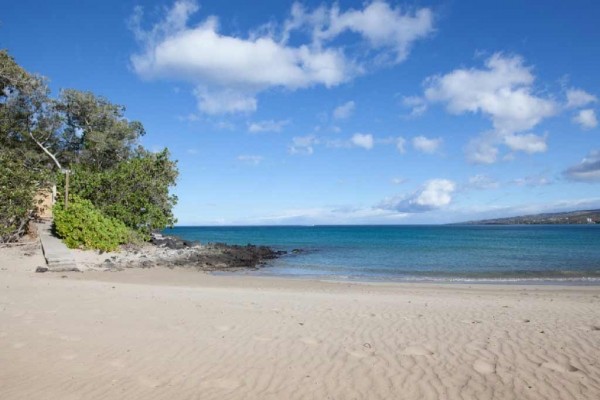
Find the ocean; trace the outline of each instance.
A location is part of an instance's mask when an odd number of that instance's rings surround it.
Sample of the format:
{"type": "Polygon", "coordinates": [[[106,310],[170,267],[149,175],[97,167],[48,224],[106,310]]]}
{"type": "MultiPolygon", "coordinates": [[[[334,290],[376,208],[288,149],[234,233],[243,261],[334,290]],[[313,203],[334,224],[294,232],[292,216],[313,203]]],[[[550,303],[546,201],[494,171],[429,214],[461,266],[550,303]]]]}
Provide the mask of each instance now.
{"type": "Polygon", "coordinates": [[[164,233],[190,240],[196,240],[203,243],[218,242],[243,245],[248,244],[267,245],[290,253],[272,262],[257,271],[245,272],[250,274],[356,280],[376,280],[455,282],[579,282],[583,284],[600,284],[600,225],[472,226],[468,225],[404,226],[271,226],[241,227],[178,227],[167,229],[164,233]],[[300,254],[291,254],[293,249],[302,249],[300,254]]]}

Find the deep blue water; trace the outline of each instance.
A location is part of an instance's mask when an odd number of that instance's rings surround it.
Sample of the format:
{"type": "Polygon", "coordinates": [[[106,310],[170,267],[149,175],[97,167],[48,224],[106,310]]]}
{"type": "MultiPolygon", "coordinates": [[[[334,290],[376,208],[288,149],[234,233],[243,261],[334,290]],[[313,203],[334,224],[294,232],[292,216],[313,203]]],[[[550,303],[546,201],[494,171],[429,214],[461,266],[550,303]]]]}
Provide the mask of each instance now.
{"type": "Polygon", "coordinates": [[[532,226],[355,226],[275,227],[176,227],[164,233],[202,242],[223,242],[231,244],[260,244],[287,251],[297,248],[305,250],[302,254],[284,256],[258,271],[257,274],[328,277],[354,279],[369,279],[467,281],[473,280],[510,281],[531,280],[600,282],[600,225],[536,225],[532,226]]]}

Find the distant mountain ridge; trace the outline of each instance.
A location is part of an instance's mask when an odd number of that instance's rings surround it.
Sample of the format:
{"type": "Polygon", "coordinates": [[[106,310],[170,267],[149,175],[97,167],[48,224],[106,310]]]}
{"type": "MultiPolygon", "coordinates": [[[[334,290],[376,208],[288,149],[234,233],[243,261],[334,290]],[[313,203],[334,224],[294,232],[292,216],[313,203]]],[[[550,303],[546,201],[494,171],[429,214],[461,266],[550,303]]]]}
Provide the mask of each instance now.
{"type": "Polygon", "coordinates": [[[566,212],[549,213],[545,213],[521,216],[510,217],[491,219],[480,220],[464,222],[459,224],[478,225],[516,225],[547,224],[600,224],[600,209],[594,210],[582,210],[566,212]]]}

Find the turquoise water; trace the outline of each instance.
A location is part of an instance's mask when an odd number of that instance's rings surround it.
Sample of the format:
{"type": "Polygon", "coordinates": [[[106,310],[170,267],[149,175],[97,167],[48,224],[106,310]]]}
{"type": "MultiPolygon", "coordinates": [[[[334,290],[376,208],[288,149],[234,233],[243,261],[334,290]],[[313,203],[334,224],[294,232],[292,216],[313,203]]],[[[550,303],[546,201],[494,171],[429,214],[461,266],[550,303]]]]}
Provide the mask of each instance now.
{"type": "Polygon", "coordinates": [[[600,225],[528,226],[339,226],[289,227],[176,227],[165,232],[185,239],[203,242],[223,242],[231,244],[260,244],[287,251],[297,248],[305,250],[302,254],[285,256],[254,273],[281,275],[343,278],[350,279],[428,281],[529,281],[533,280],[552,281],[576,281],[588,283],[600,283],[600,225]]]}

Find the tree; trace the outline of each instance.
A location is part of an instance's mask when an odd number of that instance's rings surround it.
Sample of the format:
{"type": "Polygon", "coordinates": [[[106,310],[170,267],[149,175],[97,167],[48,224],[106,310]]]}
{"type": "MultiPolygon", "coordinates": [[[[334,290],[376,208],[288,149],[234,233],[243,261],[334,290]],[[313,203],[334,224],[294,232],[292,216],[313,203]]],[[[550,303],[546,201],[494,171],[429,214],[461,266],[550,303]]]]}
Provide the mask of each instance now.
{"type": "Polygon", "coordinates": [[[26,232],[30,220],[34,215],[34,197],[37,190],[48,182],[50,175],[47,171],[55,165],[60,166],[50,149],[56,149],[58,142],[54,134],[56,129],[60,124],[60,119],[48,97],[49,92],[44,78],[30,74],[17,64],[3,49],[0,53],[0,242],[15,241],[26,232]]]}
{"type": "Polygon", "coordinates": [[[59,150],[60,146],[59,139],[56,134],[62,123],[61,118],[55,107],[54,103],[49,97],[49,90],[45,78],[30,74],[21,67],[3,49],[0,53],[0,143],[3,149],[18,149],[26,162],[33,162],[41,166],[62,168],[55,155],[59,150]]]}
{"type": "Polygon", "coordinates": [[[62,188],[66,177],[56,172],[66,166],[74,171],[72,189],[73,194],[90,201],[92,205],[108,216],[117,219],[146,236],[150,231],[172,225],[176,221],[171,210],[178,199],[169,193],[178,175],[176,162],[170,160],[168,150],[155,154],[147,151],[138,142],[145,132],[141,122],[127,120],[124,115],[125,108],[92,93],[69,89],[62,91],[58,99],[52,99],[45,78],[28,73],[3,49],[0,53],[0,159],[3,176],[0,182],[0,201],[6,201],[9,207],[0,210],[0,236],[4,238],[22,234],[22,223],[30,218],[35,189],[46,183],[52,174],[62,188]]]}
{"type": "Polygon", "coordinates": [[[139,121],[128,121],[124,116],[125,107],[111,103],[106,99],[89,92],[85,92],[69,89],[61,92],[61,96],[57,103],[57,108],[63,114],[65,125],[62,134],[62,138],[64,142],[64,156],[71,163],[81,164],[98,171],[111,168],[135,155],[142,148],[139,144],[139,138],[145,134],[143,126],[139,121]]]}

